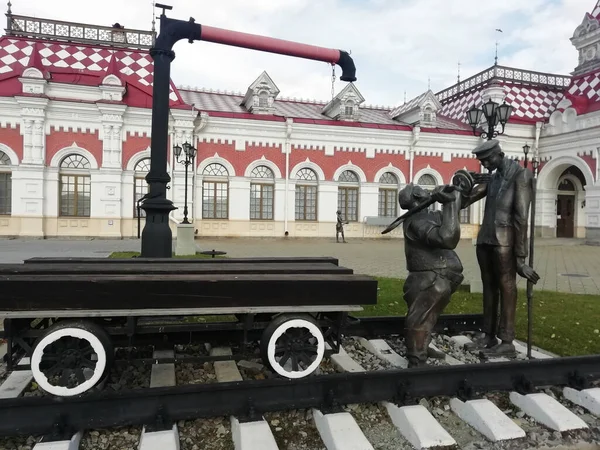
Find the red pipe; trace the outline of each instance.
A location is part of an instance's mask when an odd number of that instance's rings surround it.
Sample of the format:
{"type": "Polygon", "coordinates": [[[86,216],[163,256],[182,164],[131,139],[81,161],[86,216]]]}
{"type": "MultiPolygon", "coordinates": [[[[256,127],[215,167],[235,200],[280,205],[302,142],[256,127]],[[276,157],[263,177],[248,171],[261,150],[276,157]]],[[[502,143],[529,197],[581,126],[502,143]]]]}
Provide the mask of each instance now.
{"type": "Polygon", "coordinates": [[[228,45],[281,54],[303,58],[317,60],[331,63],[335,63],[339,60],[340,54],[339,50],[330,49],[273,38],[246,33],[227,30],[219,28],[202,25],[201,32],[201,40],[228,45]]]}
{"type": "Polygon", "coordinates": [[[201,40],[216,43],[286,55],[296,57],[326,62],[340,65],[344,73],[340,78],[344,81],[356,81],[354,64],[347,52],[343,51],[310,45],[274,38],[246,33],[227,30],[219,28],[201,25],[201,40]]]}

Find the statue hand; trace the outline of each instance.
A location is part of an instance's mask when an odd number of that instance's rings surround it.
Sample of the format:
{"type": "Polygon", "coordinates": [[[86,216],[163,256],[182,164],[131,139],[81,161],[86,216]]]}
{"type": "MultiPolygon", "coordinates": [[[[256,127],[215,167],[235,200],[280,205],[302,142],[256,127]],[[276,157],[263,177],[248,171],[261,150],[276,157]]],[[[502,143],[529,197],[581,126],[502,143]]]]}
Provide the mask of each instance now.
{"type": "Polygon", "coordinates": [[[436,201],[442,204],[448,203],[452,202],[456,200],[456,195],[454,190],[448,192],[444,191],[448,186],[442,185],[444,186],[438,186],[432,191],[431,198],[436,201]]]}
{"type": "Polygon", "coordinates": [[[540,277],[529,265],[523,264],[522,265],[518,265],[517,270],[518,274],[522,277],[535,284],[539,281],[540,277]]]}

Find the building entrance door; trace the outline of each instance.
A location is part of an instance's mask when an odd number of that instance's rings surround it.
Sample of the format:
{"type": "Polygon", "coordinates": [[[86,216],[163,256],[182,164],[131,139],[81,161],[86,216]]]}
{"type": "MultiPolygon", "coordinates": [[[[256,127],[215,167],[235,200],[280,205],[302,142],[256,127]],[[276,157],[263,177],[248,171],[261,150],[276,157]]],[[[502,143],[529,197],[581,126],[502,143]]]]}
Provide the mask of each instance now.
{"type": "Polygon", "coordinates": [[[574,238],[574,224],[575,202],[575,195],[558,195],[557,212],[557,237],[564,238],[574,238]]]}

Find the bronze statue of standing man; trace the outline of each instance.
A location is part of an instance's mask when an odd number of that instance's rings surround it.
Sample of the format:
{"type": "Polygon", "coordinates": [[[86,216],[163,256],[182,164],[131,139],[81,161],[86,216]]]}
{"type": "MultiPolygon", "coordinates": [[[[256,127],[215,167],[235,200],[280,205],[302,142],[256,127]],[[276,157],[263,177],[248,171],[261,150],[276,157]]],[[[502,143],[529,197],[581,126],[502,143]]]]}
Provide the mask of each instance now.
{"type": "Polygon", "coordinates": [[[486,170],[495,173],[484,183],[477,185],[463,203],[463,208],[485,197],[486,201],[483,221],[477,239],[477,257],[480,268],[483,287],[483,312],[484,318],[483,335],[475,339],[471,349],[482,349],[485,356],[513,356],[515,352],[513,341],[515,337],[515,322],[517,299],[516,273],[535,284],[539,279],[539,275],[524,262],[528,254],[527,240],[528,218],[533,190],[533,175],[529,170],[525,169],[517,162],[505,157],[497,140],[489,140],[472,151],[486,170]],[[497,343],[496,337],[500,339],[502,343],[497,343]]]}
{"type": "Polygon", "coordinates": [[[350,223],[347,221],[343,221],[342,218],[341,214],[341,210],[337,210],[336,214],[337,218],[336,227],[336,243],[339,243],[339,234],[341,233],[343,243],[348,243],[345,241],[344,230],[343,225],[350,223]]]}
{"type": "Polygon", "coordinates": [[[403,223],[405,252],[407,267],[409,274],[404,285],[404,298],[408,306],[408,310],[405,325],[405,341],[410,368],[425,365],[427,357],[443,358],[444,354],[429,347],[431,340],[431,333],[440,315],[449,302],[452,295],[460,285],[463,279],[461,262],[454,250],[460,239],[460,230],[459,215],[462,198],[455,191],[445,192],[446,186],[438,186],[432,193],[410,183],[399,192],[399,202],[402,209],[411,210],[429,197],[442,204],[442,211],[432,211],[424,209],[409,217],[403,223]]]}

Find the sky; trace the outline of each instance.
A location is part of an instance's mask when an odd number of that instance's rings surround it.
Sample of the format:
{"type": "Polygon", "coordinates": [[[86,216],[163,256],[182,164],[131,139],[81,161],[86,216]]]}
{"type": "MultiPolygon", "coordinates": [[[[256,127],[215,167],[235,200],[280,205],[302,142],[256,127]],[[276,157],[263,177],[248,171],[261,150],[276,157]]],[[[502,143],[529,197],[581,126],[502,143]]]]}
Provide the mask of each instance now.
{"type": "MultiPolygon", "coordinates": [[[[186,20],[192,17],[200,24],[331,48],[349,50],[357,68],[355,85],[366,99],[364,105],[397,106],[427,90],[429,85],[435,93],[456,83],[459,60],[462,80],[494,64],[495,45],[498,40],[499,64],[516,68],[569,75],[577,65],[578,55],[570,40],[575,29],[595,6],[597,0],[506,0],[485,2],[478,0],[162,0],[174,8],[166,16],[186,20]]],[[[210,43],[183,40],[174,45],[176,56],[171,68],[171,77],[176,85],[242,92],[265,70],[280,89],[279,97],[331,100],[332,68],[328,63],[313,61],[210,43]]],[[[116,22],[128,28],[151,30],[153,16],[160,15],[149,0],[12,0],[12,14],[109,26],[116,22]]],[[[335,93],[339,92],[346,84],[338,79],[342,70],[336,65],[335,93]]]]}

